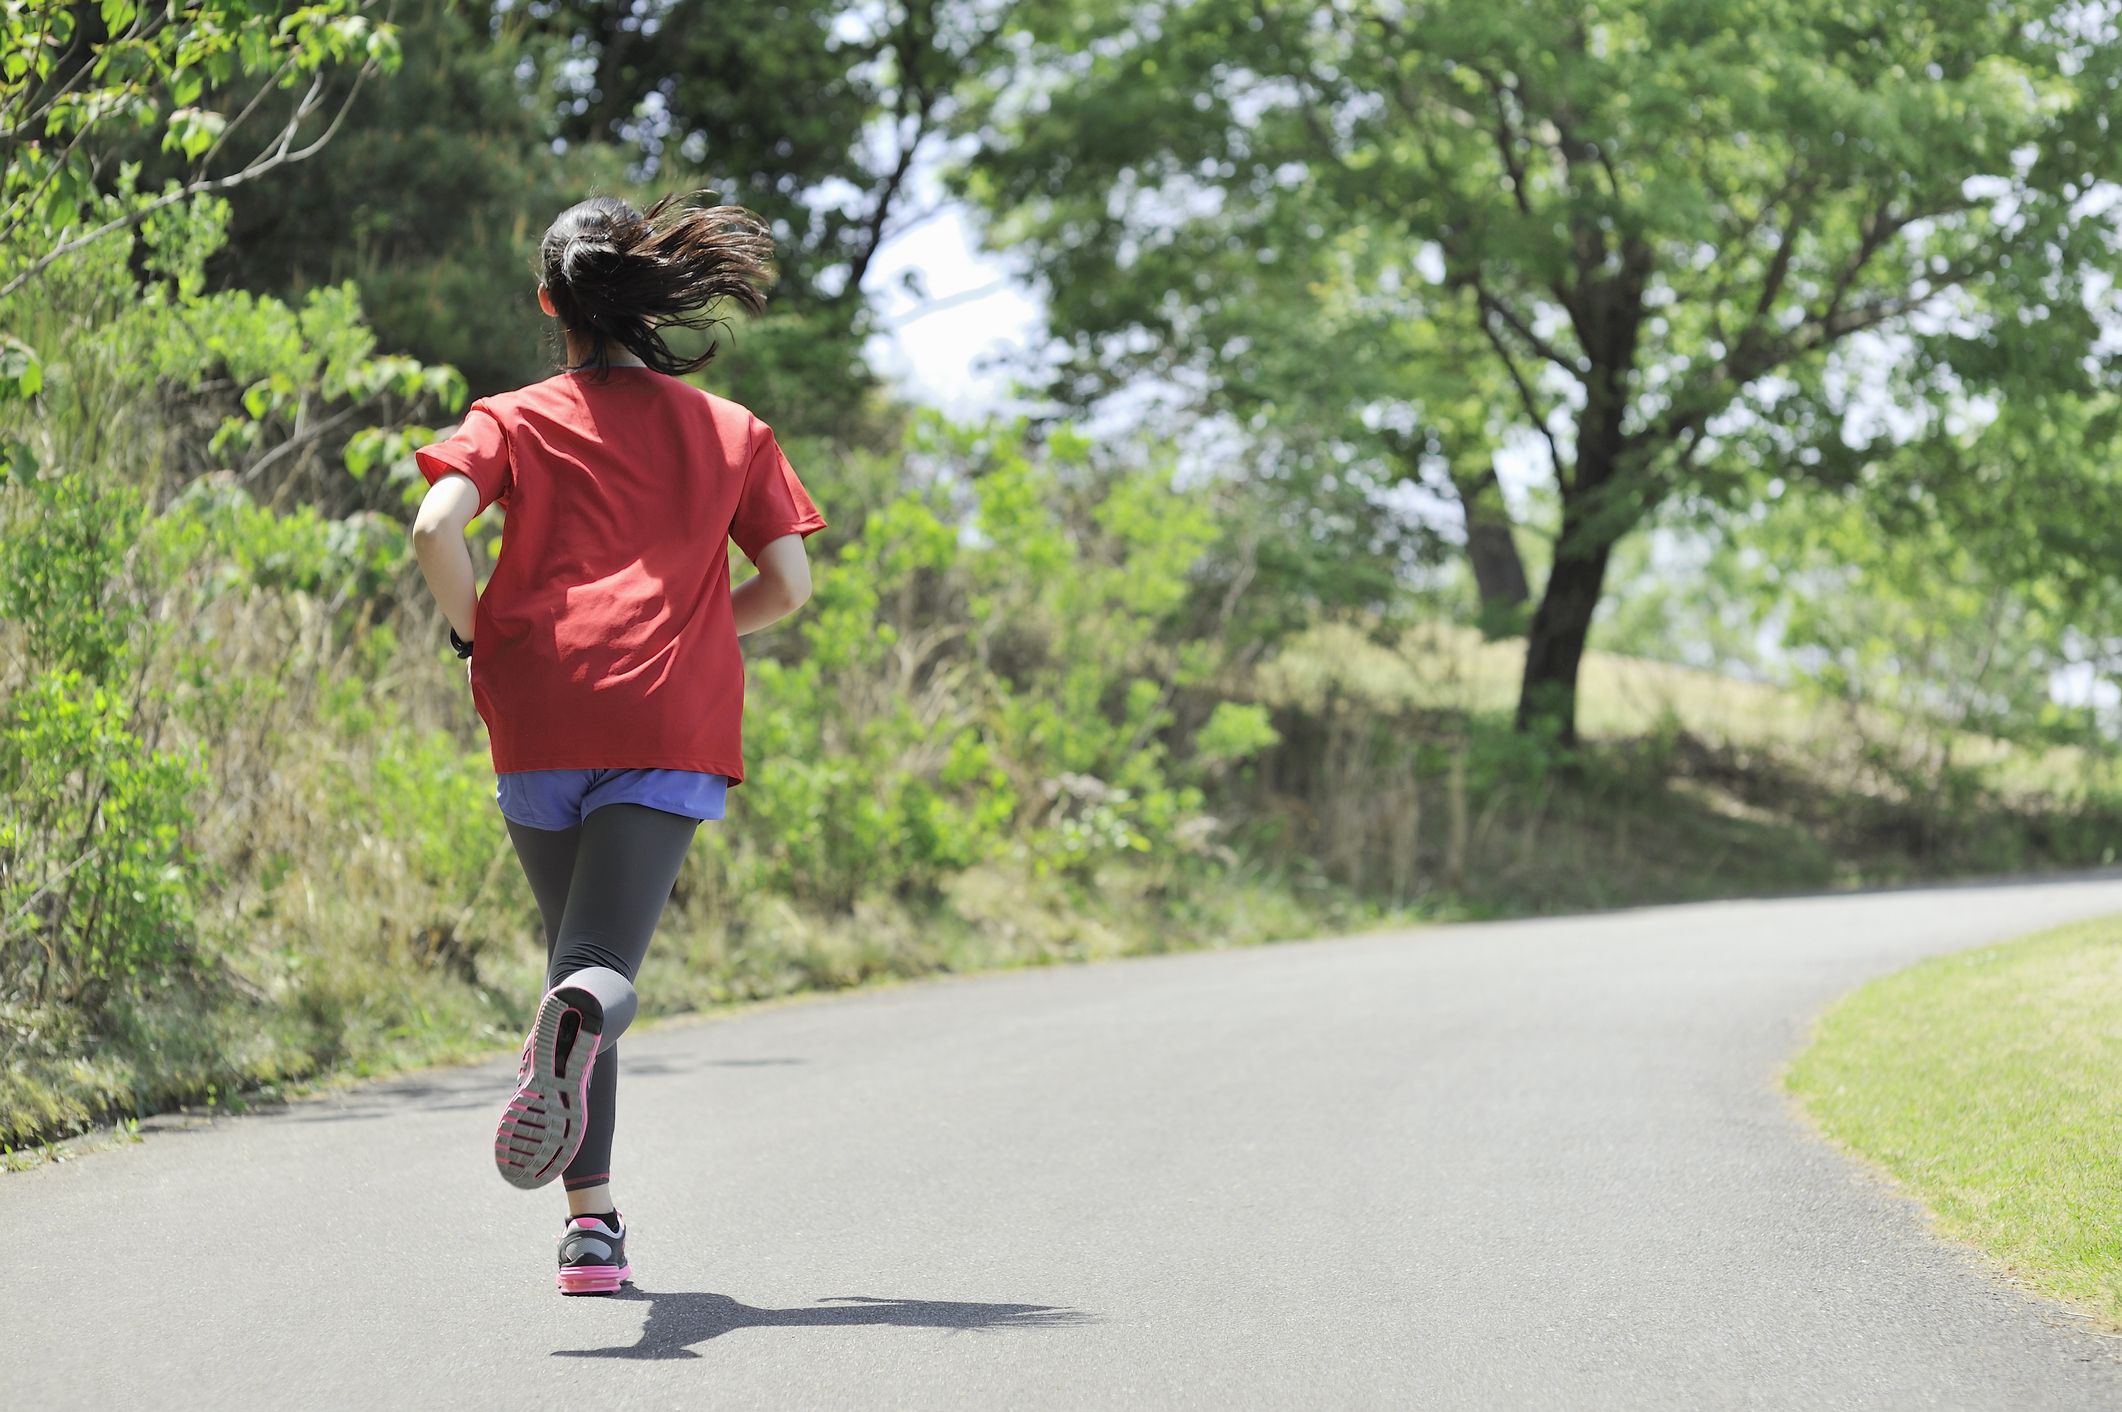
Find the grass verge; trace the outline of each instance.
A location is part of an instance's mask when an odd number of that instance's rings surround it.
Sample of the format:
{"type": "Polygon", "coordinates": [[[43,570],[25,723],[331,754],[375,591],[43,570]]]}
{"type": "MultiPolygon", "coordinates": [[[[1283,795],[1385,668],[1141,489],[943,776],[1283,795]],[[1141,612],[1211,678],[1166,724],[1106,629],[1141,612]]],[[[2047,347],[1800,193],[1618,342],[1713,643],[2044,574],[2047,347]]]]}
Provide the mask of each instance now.
{"type": "MultiPolygon", "coordinates": [[[[28,1029],[31,1042],[0,1047],[0,1173],[63,1155],[58,1143],[112,1122],[181,1108],[233,1113],[371,1078],[514,1052],[542,987],[544,959],[533,912],[518,906],[523,925],[509,943],[424,959],[333,914],[319,946],[288,952],[275,972],[261,954],[240,958],[266,979],[235,985],[212,973],[158,975],[126,990],[91,1034],[64,1012],[43,1012],[33,1024],[0,1011],[0,1034],[28,1029]]],[[[814,917],[771,895],[732,899],[696,894],[672,901],[640,975],[643,1020],[715,1012],[767,1001],[928,977],[1259,943],[1413,920],[1415,916],[1236,868],[1179,888],[1146,869],[1109,868],[1089,887],[985,866],[959,876],[945,897],[920,907],[874,898],[844,917],[814,917]]]]}
{"type": "Polygon", "coordinates": [[[1864,986],[1826,1011],[1811,1043],[1790,1068],[1785,1081],[1834,1141],[1885,1170],[1934,1212],[1942,1234],[1975,1245],[2029,1288],[2080,1307],[2111,1328],[2122,1328],[2122,1000],[2122,916],[2063,928],[2034,937],[1929,961],[1864,986]]]}

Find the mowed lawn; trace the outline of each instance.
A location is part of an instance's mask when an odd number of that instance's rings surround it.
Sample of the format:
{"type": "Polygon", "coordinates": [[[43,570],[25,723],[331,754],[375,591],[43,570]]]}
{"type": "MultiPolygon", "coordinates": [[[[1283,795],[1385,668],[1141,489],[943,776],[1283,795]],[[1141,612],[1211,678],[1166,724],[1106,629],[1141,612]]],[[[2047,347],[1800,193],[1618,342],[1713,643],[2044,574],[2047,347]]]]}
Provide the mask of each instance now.
{"type": "Polygon", "coordinates": [[[1935,1212],[1943,1233],[1975,1244],[2035,1290],[2069,1301],[2122,1329],[2122,917],[2077,925],[1977,951],[1935,959],[1867,985],[1828,1009],[1811,1044],[1788,1071],[1787,1083],[1832,1138],[1888,1171],[1935,1212]]]}

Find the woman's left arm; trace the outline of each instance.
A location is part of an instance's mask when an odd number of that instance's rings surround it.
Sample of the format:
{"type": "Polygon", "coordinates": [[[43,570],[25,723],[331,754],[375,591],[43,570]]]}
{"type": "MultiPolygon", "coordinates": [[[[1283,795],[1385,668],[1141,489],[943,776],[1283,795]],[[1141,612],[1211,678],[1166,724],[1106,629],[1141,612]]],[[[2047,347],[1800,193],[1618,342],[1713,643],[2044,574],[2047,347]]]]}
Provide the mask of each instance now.
{"type": "Polygon", "coordinates": [[[431,594],[461,639],[472,641],[477,603],[477,591],[472,558],[463,532],[479,512],[480,492],[471,478],[461,474],[448,474],[435,481],[422,499],[410,534],[414,551],[431,594]]]}

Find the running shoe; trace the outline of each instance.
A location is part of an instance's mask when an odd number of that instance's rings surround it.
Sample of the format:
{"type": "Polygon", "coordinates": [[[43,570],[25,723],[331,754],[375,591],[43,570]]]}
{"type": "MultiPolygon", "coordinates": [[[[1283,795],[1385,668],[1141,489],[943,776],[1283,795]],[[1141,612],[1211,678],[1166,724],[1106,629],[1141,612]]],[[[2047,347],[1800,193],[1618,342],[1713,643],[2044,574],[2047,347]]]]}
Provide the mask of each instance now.
{"type": "Polygon", "coordinates": [[[586,1093],[603,1026],[603,1008],[590,992],[564,983],[549,991],[542,999],[524,1046],[516,1088],[498,1124],[494,1147],[495,1163],[503,1178],[518,1188],[532,1189],[543,1185],[560,1173],[577,1151],[586,1130],[586,1093]]]}
{"type": "Polygon", "coordinates": [[[569,1217],[559,1246],[559,1265],[555,1284],[563,1294],[610,1293],[632,1278],[625,1251],[626,1236],[623,1218],[614,1213],[621,1225],[615,1230],[606,1226],[600,1218],[589,1214],[569,1217]]]}

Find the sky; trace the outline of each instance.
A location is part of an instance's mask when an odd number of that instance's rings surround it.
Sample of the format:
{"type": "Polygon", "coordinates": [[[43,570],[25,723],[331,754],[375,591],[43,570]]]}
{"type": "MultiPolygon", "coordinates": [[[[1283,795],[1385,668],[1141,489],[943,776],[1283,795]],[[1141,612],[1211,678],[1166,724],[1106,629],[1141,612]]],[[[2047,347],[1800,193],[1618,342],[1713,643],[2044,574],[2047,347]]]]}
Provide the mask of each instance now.
{"type": "Polygon", "coordinates": [[[1000,359],[1032,350],[1045,334],[1045,307],[1040,295],[996,257],[981,251],[968,213],[957,203],[946,203],[930,218],[891,236],[879,250],[863,282],[885,331],[874,338],[866,350],[873,366],[912,399],[964,419],[1011,408],[1011,373],[993,365],[1000,359]],[[901,282],[909,272],[918,273],[924,290],[918,296],[901,282]]]}

